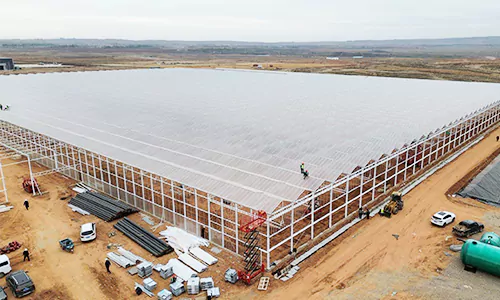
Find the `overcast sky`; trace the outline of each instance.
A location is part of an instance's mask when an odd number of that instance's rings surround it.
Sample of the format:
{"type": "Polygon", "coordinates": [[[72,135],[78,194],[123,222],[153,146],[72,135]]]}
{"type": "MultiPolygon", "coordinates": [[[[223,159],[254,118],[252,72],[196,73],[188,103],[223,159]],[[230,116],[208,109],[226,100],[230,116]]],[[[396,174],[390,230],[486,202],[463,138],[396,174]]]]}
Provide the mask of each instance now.
{"type": "Polygon", "coordinates": [[[500,0],[328,0],[141,0],[2,0],[0,4],[0,38],[108,38],[182,40],[207,40],[272,41],[334,41],[368,39],[432,38],[500,35],[500,0]]]}

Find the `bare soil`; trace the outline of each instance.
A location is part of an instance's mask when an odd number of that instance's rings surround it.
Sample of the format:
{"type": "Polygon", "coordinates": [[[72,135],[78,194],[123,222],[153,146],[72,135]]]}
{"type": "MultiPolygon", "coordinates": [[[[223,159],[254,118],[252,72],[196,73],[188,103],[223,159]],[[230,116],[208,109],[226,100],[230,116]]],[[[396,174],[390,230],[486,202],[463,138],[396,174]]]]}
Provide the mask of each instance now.
{"type": "MultiPolygon", "coordinates": [[[[473,219],[485,222],[486,230],[499,231],[500,209],[469,199],[446,197],[447,190],[496,151],[499,147],[494,138],[500,132],[499,128],[482,141],[425,181],[404,197],[405,209],[393,218],[376,217],[359,224],[344,234],[342,240],[338,240],[319,251],[304,263],[296,276],[285,283],[276,280],[272,281],[272,291],[259,297],[264,299],[378,299],[386,297],[390,299],[433,299],[421,290],[411,290],[412,286],[425,282],[437,276],[441,276],[455,256],[446,256],[449,245],[459,243],[451,234],[451,225],[441,229],[430,224],[430,217],[439,210],[450,210],[458,216],[454,224],[464,219],[473,219]],[[400,235],[397,240],[392,234],[400,235]],[[394,291],[398,292],[392,297],[394,291]]],[[[449,284],[445,277],[442,284],[449,284]]]]}
{"type": "MultiPolygon", "coordinates": [[[[213,276],[217,286],[221,287],[222,299],[434,299],[424,288],[429,281],[437,290],[440,285],[448,286],[454,282],[471,285],[458,277],[444,276],[450,262],[457,259],[455,254],[451,256],[446,255],[449,245],[457,242],[451,235],[451,226],[440,228],[431,225],[429,219],[437,210],[451,210],[458,216],[455,223],[463,219],[475,219],[483,221],[487,230],[500,231],[500,209],[469,199],[453,198],[445,195],[449,188],[482,163],[499,148],[493,136],[500,135],[500,128],[432,176],[404,197],[405,209],[390,219],[377,216],[359,224],[304,262],[298,274],[286,283],[273,279],[267,292],[256,291],[256,284],[248,287],[241,283],[231,285],[223,281],[223,275],[226,269],[240,264],[240,258],[225,251],[216,256],[220,261],[200,276],[213,276]],[[392,234],[400,235],[397,240],[392,234]]],[[[25,163],[4,168],[10,201],[16,208],[0,215],[0,246],[16,239],[31,251],[31,262],[22,262],[22,249],[9,254],[14,270],[26,269],[37,285],[36,293],[26,299],[129,299],[133,297],[133,281],[141,282],[140,278],[130,276],[124,269],[112,264],[112,275],[105,272],[104,261],[109,243],[120,244],[137,254],[154,262],[166,263],[174,254],[157,259],[117,231],[117,236],[108,238],[107,233],[113,231],[113,222],[106,223],[93,216],[82,216],[71,211],[66,205],[67,201],[59,198],[73,192],[68,187],[75,182],[55,173],[38,179],[42,187],[49,194],[32,198],[20,188],[21,179],[28,173],[25,163]],[[79,226],[87,222],[97,222],[98,239],[89,243],[78,243],[79,226]],[[75,254],[66,253],[59,248],[58,240],[69,237],[76,241],[75,254]],[[21,204],[25,198],[30,199],[30,209],[26,211],[21,204]]],[[[168,287],[168,283],[155,272],[153,277],[159,284],[158,290],[168,287]]],[[[130,217],[142,226],[149,228],[138,213],[130,217]]],[[[35,171],[41,171],[42,167],[35,167],[35,171]]],[[[462,274],[458,270],[452,274],[462,274]]],[[[466,292],[474,295],[474,290],[466,292]]],[[[498,278],[489,279],[498,282],[498,278]]]]}
{"type": "MultiPolygon", "coordinates": [[[[115,264],[111,266],[111,274],[107,274],[104,264],[107,252],[117,250],[106,248],[110,243],[123,245],[126,249],[155,263],[167,263],[170,258],[176,257],[175,252],[157,259],[111,226],[117,221],[107,223],[93,216],[83,216],[72,211],[67,205],[68,200],[60,200],[69,193],[75,194],[69,187],[75,182],[57,174],[53,174],[37,178],[41,188],[49,193],[42,196],[32,197],[23,191],[21,187],[22,177],[28,175],[28,166],[23,163],[4,167],[9,199],[14,209],[8,212],[0,214],[0,245],[4,245],[11,241],[16,240],[22,243],[22,248],[8,255],[14,270],[23,270],[28,271],[36,286],[36,292],[25,299],[129,299],[135,296],[133,291],[134,281],[142,283],[142,279],[137,276],[132,277],[122,268],[115,264]],[[97,239],[88,243],[79,242],[79,231],[81,224],[95,221],[97,229],[97,239]],[[67,237],[75,241],[75,253],[68,253],[61,250],[58,241],[67,237]],[[23,262],[22,251],[24,247],[30,249],[31,261],[23,262]],[[29,199],[31,207],[27,211],[22,204],[25,198],[29,199]],[[116,231],[116,236],[108,237],[108,232],[116,231]]],[[[240,265],[241,258],[223,250],[219,255],[212,253],[220,261],[199,276],[204,277],[212,276],[223,294],[238,293],[248,288],[243,284],[231,286],[223,280],[225,269],[240,265]]],[[[161,278],[155,270],[152,278],[159,283],[157,291],[168,287],[169,281],[161,278]]],[[[129,217],[148,230],[151,226],[142,221],[140,213],[129,217]]],[[[44,169],[38,166],[34,168],[34,173],[44,169]]],[[[5,279],[0,279],[0,286],[5,286],[5,279]]],[[[13,297],[8,289],[9,298],[13,297]]],[[[4,164],[15,161],[3,161],[4,164]]]]}
{"type": "Polygon", "coordinates": [[[350,58],[343,58],[339,60],[328,60],[324,57],[278,56],[274,55],[266,56],[227,55],[207,54],[194,54],[190,55],[182,54],[165,53],[162,49],[117,49],[111,50],[79,48],[81,49],[31,49],[7,49],[1,53],[4,57],[12,57],[17,64],[37,64],[41,62],[56,62],[73,66],[68,68],[30,68],[14,71],[0,72],[0,75],[38,73],[88,71],[124,69],[151,68],[220,68],[257,69],[255,65],[260,66],[258,70],[264,70],[351,75],[430,79],[435,80],[448,80],[486,82],[500,82],[500,59],[470,58],[407,58],[403,57],[354,59],[350,58]]]}

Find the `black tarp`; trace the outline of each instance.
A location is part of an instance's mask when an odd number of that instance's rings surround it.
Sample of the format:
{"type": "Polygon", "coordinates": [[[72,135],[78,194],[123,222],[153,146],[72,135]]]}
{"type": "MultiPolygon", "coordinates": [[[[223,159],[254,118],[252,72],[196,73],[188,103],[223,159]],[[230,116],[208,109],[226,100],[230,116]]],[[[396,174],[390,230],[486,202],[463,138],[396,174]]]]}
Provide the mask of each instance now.
{"type": "Polygon", "coordinates": [[[458,193],[460,196],[472,198],[496,206],[500,206],[500,156],[496,158],[481,172],[463,189],[458,193]]]}

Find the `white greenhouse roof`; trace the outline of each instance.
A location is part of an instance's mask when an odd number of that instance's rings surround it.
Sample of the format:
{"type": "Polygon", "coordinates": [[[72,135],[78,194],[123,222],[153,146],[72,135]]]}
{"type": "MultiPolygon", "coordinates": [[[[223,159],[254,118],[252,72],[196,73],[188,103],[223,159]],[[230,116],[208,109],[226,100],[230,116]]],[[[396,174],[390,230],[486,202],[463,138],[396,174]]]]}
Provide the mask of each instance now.
{"type": "Polygon", "coordinates": [[[164,69],[0,76],[1,104],[10,103],[10,111],[0,111],[0,119],[127,163],[246,206],[271,212],[284,200],[294,201],[306,190],[315,190],[325,181],[335,181],[341,173],[347,173],[422,136],[500,99],[500,84],[494,84],[293,73],[187,69],[164,69]],[[299,165],[303,161],[311,175],[306,181],[301,177],[299,165]]]}

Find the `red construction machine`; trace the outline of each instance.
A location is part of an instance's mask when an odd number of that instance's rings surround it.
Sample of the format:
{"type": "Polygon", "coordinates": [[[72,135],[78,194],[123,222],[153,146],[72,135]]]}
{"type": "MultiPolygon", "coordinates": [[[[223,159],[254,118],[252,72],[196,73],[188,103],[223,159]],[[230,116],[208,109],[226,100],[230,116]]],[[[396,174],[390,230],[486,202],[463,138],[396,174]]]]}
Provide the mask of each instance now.
{"type": "Polygon", "coordinates": [[[244,238],[245,242],[244,243],[246,249],[244,253],[244,258],[245,266],[243,270],[238,271],[238,275],[239,279],[249,285],[254,278],[265,271],[265,265],[262,263],[258,263],[260,258],[259,243],[259,236],[258,227],[265,223],[267,218],[266,212],[262,211],[257,211],[253,216],[250,221],[240,226],[239,230],[245,233],[244,238]]]}
{"type": "Polygon", "coordinates": [[[35,193],[41,193],[39,186],[36,179],[34,177],[32,182],[31,178],[25,178],[22,183],[22,186],[23,188],[26,192],[31,194],[32,193],[35,191],[35,193]]]}

